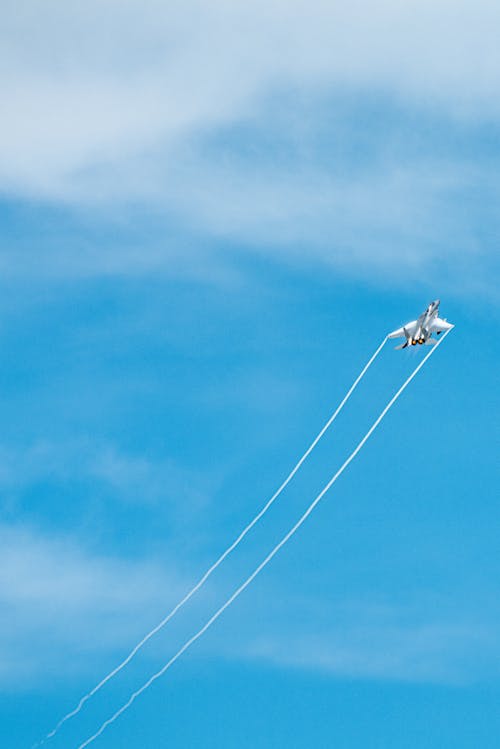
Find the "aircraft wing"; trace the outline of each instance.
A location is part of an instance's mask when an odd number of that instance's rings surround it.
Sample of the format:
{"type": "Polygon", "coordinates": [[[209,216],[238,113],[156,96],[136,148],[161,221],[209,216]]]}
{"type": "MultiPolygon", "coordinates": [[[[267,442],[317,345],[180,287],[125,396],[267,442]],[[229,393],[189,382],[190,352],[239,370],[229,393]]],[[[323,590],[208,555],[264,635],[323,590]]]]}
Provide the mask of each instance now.
{"type": "Polygon", "coordinates": [[[417,320],[408,323],[402,327],[392,332],[388,336],[388,338],[406,337],[405,330],[411,335],[415,330],[417,326],[417,320]]]}
{"type": "Polygon", "coordinates": [[[454,326],[445,320],[436,317],[432,322],[430,326],[430,332],[440,332],[451,329],[454,326]]]}

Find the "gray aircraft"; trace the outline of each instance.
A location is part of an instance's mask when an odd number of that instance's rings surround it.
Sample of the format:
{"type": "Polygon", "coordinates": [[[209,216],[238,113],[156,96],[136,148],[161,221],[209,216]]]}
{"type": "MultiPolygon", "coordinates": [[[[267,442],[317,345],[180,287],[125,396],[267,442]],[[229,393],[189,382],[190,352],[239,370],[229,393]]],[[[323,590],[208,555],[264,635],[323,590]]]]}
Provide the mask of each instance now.
{"type": "Polygon", "coordinates": [[[406,348],[406,346],[419,344],[434,345],[438,341],[431,337],[433,333],[439,334],[444,331],[451,329],[453,325],[438,316],[439,310],[440,300],[436,300],[431,302],[425,311],[419,316],[417,320],[411,321],[402,327],[389,334],[388,338],[406,338],[406,342],[396,347],[397,350],[406,348]]]}

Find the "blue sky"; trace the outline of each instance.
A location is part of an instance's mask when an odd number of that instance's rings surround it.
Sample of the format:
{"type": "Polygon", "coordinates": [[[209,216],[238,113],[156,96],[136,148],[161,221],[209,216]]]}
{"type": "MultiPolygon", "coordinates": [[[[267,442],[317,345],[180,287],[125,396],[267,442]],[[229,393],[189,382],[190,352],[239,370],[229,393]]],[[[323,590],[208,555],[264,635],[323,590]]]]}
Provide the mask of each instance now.
{"type": "MultiPolygon", "coordinates": [[[[183,8],[110,1],[69,5],[24,3],[5,11],[2,84],[8,114],[0,124],[0,338],[3,366],[0,372],[0,718],[2,746],[30,747],[175,604],[272,494],[333,410],[385,333],[414,317],[436,296],[456,328],[418,375],[383,424],[299,533],[216,625],[97,742],[96,747],[362,747],[497,747],[500,730],[498,499],[498,321],[499,156],[497,83],[500,65],[494,37],[499,11],[494,3],[379,3],[369,7],[296,2],[183,4],[183,8]]],[[[423,354],[421,350],[397,352],[387,345],[338,421],[264,520],[170,625],[51,742],[54,749],[77,747],[222,604],[293,523],[339,466],[423,354]]]]}

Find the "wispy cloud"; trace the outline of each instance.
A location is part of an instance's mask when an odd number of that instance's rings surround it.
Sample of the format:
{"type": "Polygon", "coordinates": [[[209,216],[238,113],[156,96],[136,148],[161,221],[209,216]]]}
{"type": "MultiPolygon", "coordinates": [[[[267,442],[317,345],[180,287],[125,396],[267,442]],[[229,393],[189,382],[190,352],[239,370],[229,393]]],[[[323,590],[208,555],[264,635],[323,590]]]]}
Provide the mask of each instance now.
{"type": "MultiPolygon", "coordinates": [[[[357,3],[342,6],[320,1],[312,5],[303,1],[242,4],[219,0],[209,5],[193,0],[174,8],[154,1],[146,7],[134,0],[122,3],[111,0],[101,3],[73,4],[70,9],[53,2],[44,5],[43,14],[37,3],[26,1],[22,15],[14,5],[5,9],[2,30],[2,88],[6,113],[0,127],[0,179],[5,189],[47,197],[81,193],[99,198],[109,190],[121,192],[123,185],[112,176],[124,160],[135,162],[134,173],[145,190],[140,167],[144,153],[166,153],[165,175],[168,182],[170,159],[180,144],[193,136],[254,115],[265,96],[277,88],[290,86],[299,90],[381,90],[402,98],[486,118],[499,115],[495,93],[500,70],[494,31],[499,14],[498,5],[487,0],[475,5],[447,2],[376,3],[368,12],[357,3]]],[[[133,179],[124,188],[134,193],[133,179]]]]}
{"type": "Polygon", "coordinates": [[[340,677],[379,679],[419,682],[464,683],[498,672],[498,642],[493,621],[477,620],[464,611],[452,613],[453,601],[442,598],[431,611],[425,595],[421,595],[418,600],[382,604],[371,599],[337,605],[325,603],[319,607],[309,600],[308,605],[314,612],[314,617],[307,617],[298,608],[297,617],[301,631],[297,632],[290,624],[278,634],[269,632],[247,641],[245,652],[249,658],[263,660],[276,666],[321,671],[340,677]],[[316,631],[310,630],[312,621],[316,631]]]}
{"type": "Polygon", "coordinates": [[[7,686],[26,686],[45,674],[68,676],[68,670],[86,671],[94,656],[104,656],[126,646],[149,624],[168,601],[175,602],[184,588],[180,577],[176,572],[149,561],[130,562],[93,553],[72,540],[47,535],[21,527],[2,524],[0,528],[0,596],[1,616],[0,679],[7,686]]]}
{"type": "MultiPolygon", "coordinates": [[[[170,609],[186,591],[189,583],[170,565],[145,559],[131,561],[91,551],[72,538],[43,533],[27,527],[0,524],[0,606],[3,612],[0,624],[0,684],[3,689],[27,687],[50,673],[53,679],[80,675],[104,662],[110,665],[170,609]]],[[[201,648],[223,658],[261,660],[279,668],[296,668],[323,672],[342,677],[463,684],[498,672],[497,610],[484,602],[472,613],[451,596],[415,592],[405,600],[377,600],[368,593],[361,598],[319,599],[309,596],[288,596],[282,600],[267,591],[257,609],[254,601],[240,604],[237,629],[232,628],[229,639],[223,623],[201,648]]],[[[163,658],[154,642],[148,657],[163,658]]],[[[209,610],[216,606],[212,591],[209,610]]]]}
{"type": "Polygon", "coordinates": [[[176,504],[188,501],[193,508],[202,505],[206,500],[206,494],[201,477],[196,477],[193,471],[182,468],[171,459],[153,460],[144,456],[124,453],[116,445],[80,439],[72,442],[59,443],[39,441],[23,449],[0,448],[0,486],[5,491],[15,491],[48,481],[64,483],[86,480],[93,482],[94,488],[100,484],[106,486],[114,497],[122,501],[144,504],[154,504],[160,501],[176,504]]]}
{"type": "Polygon", "coordinates": [[[22,14],[14,4],[4,10],[2,56],[4,105],[9,116],[2,119],[3,154],[0,163],[3,184],[47,194],[69,185],[72,176],[85,182],[85,172],[91,165],[111,166],[125,155],[139,154],[156,142],[174,146],[178,138],[196,130],[232,121],[253,110],[256,99],[278,85],[364,87],[393,91],[404,98],[415,98],[478,115],[478,109],[487,116],[499,114],[495,95],[500,72],[494,31],[499,19],[498,4],[487,0],[475,5],[445,1],[400,3],[388,0],[372,5],[368,14],[363,4],[336,5],[320,0],[312,5],[303,0],[259,2],[248,5],[220,0],[210,4],[192,0],[174,8],[154,1],[146,7],[134,0],[120,3],[110,0],[103,4],[92,2],[64,8],[57,2],[46,3],[42,12],[37,2],[24,2],[22,14]]]}
{"type": "Polygon", "coordinates": [[[449,288],[490,291],[498,224],[492,207],[498,203],[497,168],[487,158],[476,164],[483,128],[500,117],[496,93],[500,67],[495,31],[500,19],[499,4],[486,0],[474,5],[462,2],[377,2],[367,13],[364,4],[272,0],[251,4],[191,0],[175,8],[154,2],[145,7],[136,0],[77,3],[66,9],[54,1],[40,6],[27,0],[21,15],[16,4],[5,9],[2,27],[2,92],[6,115],[0,124],[0,188],[6,197],[37,199],[77,208],[120,222],[124,213],[142,227],[156,223],[157,234],[130,241],[130,223],[114,246],[95,237],[56,241],[46,248],[6,248],[5,270],[41,268],[60,275],[115,274],[133,272],[197,273],[212,278],[225,261],[218,245],[233,245],[295,262],[319,263],[335,269],[396,282],[400,278],[420,279],[431,255],[434,268],[453,260],[449,288]],[[385,120],[369,107],[378,96],[386,111],[385,120]],[[453,150],[446,145],[458,128],[466,133],[453,150]],[[467,158],[466,139],[478,140],[475,158],[467,158]],[[409,147],[416,122],[420,132],[419,148],[409,147]],[[360,135],[360,123],[371,123],[360,135]]]}

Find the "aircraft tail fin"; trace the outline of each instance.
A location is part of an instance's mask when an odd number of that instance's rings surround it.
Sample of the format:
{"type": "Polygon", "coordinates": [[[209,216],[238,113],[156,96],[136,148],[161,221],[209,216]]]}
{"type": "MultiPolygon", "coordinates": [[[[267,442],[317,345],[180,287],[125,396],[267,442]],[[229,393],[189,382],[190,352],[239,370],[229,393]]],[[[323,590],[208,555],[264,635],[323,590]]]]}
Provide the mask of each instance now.
{"type": "Polygon", "coordinates": [[[406,340],[406,342],[402,344],[395,347],[395,350],[401,350],[407,347],[408,346],[408,342],[406,340]]]}
{"type": "Polygon", "coordinates": [[[432,338],[429,338],[425,341],[425,345],[427,345],[431,346],[436,344],[437,342],[437,340],[432,338]]]}

